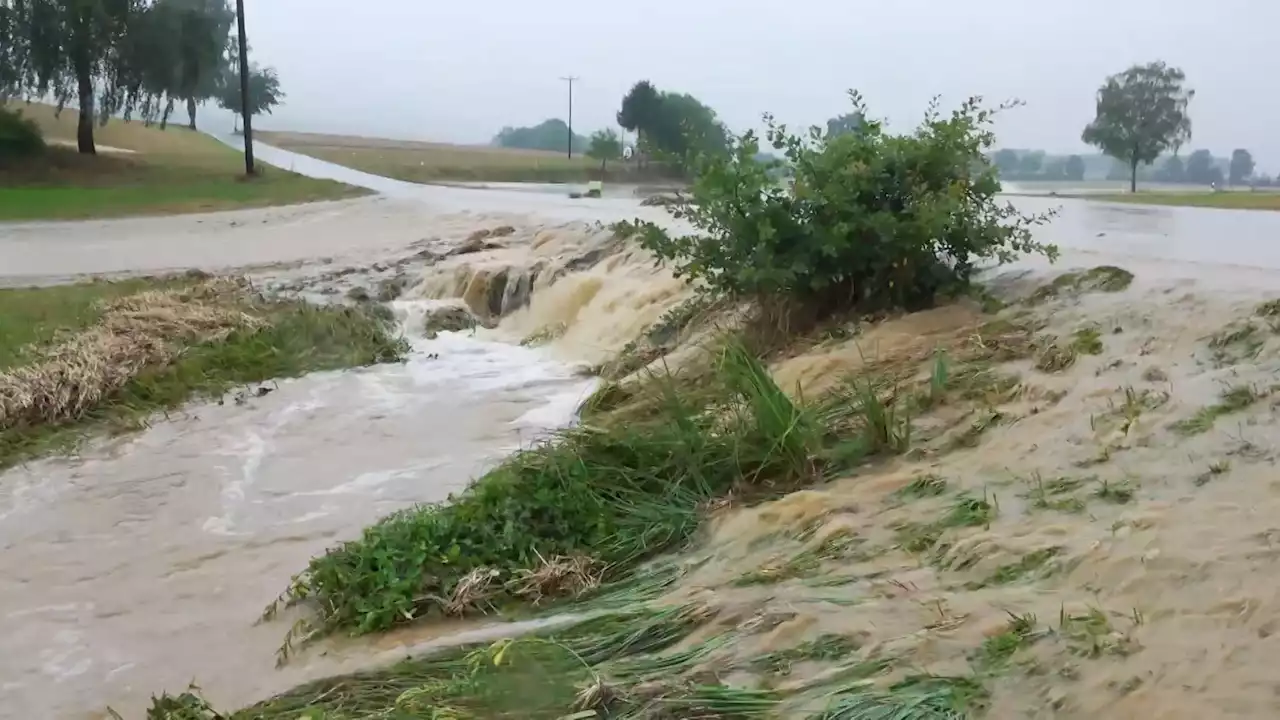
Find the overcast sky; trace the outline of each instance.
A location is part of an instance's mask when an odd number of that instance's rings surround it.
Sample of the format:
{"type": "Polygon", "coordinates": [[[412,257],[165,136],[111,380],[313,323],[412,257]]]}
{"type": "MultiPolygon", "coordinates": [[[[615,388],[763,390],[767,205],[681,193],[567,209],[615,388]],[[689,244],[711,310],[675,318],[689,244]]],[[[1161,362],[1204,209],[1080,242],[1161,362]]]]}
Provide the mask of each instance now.
{"type": "Polygon", "coordinates": [[[278,68],[288,99],[262,127],[464,142],[486,142],[504,125],[526,125],[566,114],[566,86],[558,77],[575,74],[574,125],[585,132],[612,124],[621,97],[635,80],[649,79],[662,89],[690,92],[711,106],[732,129],[754,128],[765,110],[790,123],[815,124],[846,109],[845,88],[861,89],[874,114],[897,124],[914,124],[934,93],[953,104],[974,93],[995,100],[1018,97],[1028,105],[1007,114],[999,126],[1001,145],[1064,152],[1084,151],[1079,134],[1092,115],[1095,91],[1106,76],[1132,64],[1159,59],[1184,68],[1194,89],[1192,145],[1226,156],[1234,147],[1248,147],[1263,170],[1280,170],[1280,94],[1274,90],[1280,64],[1280,3],[1275,0],[1062,0],[1056,3],[1021,0],[650,0],[639,2],[564,0],[245,0],[250,40],[257,61],[278,68]]]}

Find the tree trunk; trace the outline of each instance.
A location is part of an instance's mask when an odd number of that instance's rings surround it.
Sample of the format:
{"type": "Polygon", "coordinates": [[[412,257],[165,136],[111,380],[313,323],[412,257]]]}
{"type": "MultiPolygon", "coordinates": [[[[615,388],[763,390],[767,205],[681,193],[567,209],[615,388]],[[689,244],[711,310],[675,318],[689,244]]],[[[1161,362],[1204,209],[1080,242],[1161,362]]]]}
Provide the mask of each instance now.
{"type": "Polygon", "coordinates": [[[189,129],[194,131],[197,130],[196,118],[197,112],[197,104],[194,97],[190,97],[186,99],[187,105],[187,110],[189,118],[189,129]]]}
{"type": "Polygon", "coordinates": [[[1137,159],[1136,160],[1131,161],[1131,177],[1130,190],[1131,194],[1136,193],[1136,177],[1138,165],[1137,159]]]}
{"type": "Polygon", "coordinates": [[[77,68],[77,75],[79,102],[79,115],[77,129],[77,141],[78,151],[83,154],[96,154],[96,148],[94,139],[95,101],[92,80],[87,67],[77,68]]]}

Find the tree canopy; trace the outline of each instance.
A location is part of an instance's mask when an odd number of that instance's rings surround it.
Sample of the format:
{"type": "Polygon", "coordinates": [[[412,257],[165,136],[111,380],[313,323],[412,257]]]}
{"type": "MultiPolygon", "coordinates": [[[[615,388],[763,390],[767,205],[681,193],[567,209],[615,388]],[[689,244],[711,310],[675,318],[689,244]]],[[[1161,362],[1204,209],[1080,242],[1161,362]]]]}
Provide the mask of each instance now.
{"type": "Polygon", "coordinates": [[[1166,151],[1176,149],[1191,138],[1191,122],[1186,109],[1195,92],[1186,87],[1184,71],[1158,61],[1144,65],[1136,65],[1123,72],[1109,77],[1097,93],[1096,117],[1083,131],[1082,140],[1126,164],[1130,171],[1130,190],[1136,191],[1137,169],[1140,164],[1150,164],[1166,151]]]}
{"type": "MultiPolygon", "coordinates": [[[[80,109],[76,140],[81,153],[95,153],[94,125],[120,113],[127,119],[136,113],[149,122],[157,118],[164,125],[178,100],[185,103],[190,127],[195,129],[197,105],[209,99],[218,99],[225,108],[238,109],[240,100],[231,101],[228,86],[240,86],[231,51],[230,30],[236,15],[226,0],[13,0],[0,5],[0,97],[51,97],[59,109],[70,104],[80,109]]],[[[267,112],[283,98],[274,70],[256,70],[250,79],[251,111],[267,112]]]]}
{"type": "Polygon", "coordinates": [[[1255,164],[1250,152],[1245,149],[1235,149],[1232,154],[1229,165],[1229,171],[1228,175],[1230,184],[1235,185],[1243,183],[1252,177],[1255,169],[1255,164]]]}
{"type": "Polygon", "coordinates": [[[622,143],[616,131],[610,128],[593,133],[590,139],[587,155],[601,161],[601,169],[605,169],[608,160],[620,158],[622,151],[622,143]]]}
{"type": "Polygon", "coordinates": [[[828,119],[826,123],[826,131],[829,136],[836,136],[857,131],[863,127],[864,119],[858,112],[850,112],[828,119]]]}
{"type": "MultiPolygon", "coordinates": [[[[566,152],[569,135],[569,128],[566,122],[554,117],[531,127],[504,127],[494,138],[492,143],[500,147],[535,150],[566,152]]],[[[572,149],[576,153],[584,153],[587,147],[587,139],[580,135],[574,133],[572,149]]]]}
{"type": "Polygon", "coordinates": [[[688,168],[698,156],[710,154],[725,154],[728,146],[728,132],[711,108],[689,94],[659,91],[649,81],[639,81],[624,97],[617,118],[620,125],[627,130],[638,132],[638,149],[647,154],[668,160],[682,168],[688,168]]]}
{"type": "MultiPolygon", "coordinates": [[[[268,67],[264,68],[252,63],[249,71],[248,94],[248,105],[249,115],[271,114],[273,108],[282,102],[286,94],[281,90],[278,76],[274,68],[268,67]]],[[[237,72],[228,75],[222,84],[217,99],[219,106],[240,115],[244,113],[242,94],[237,72]]]]}

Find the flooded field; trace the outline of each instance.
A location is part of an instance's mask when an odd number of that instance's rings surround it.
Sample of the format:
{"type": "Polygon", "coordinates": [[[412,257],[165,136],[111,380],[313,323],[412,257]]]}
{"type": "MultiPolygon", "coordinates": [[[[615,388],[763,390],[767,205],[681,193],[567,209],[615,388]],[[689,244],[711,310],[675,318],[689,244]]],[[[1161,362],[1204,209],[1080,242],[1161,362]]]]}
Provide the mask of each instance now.
{"type": "MultiPolygon", "coordinates": [[[[107,705],[137,718],[153,692],[182,690],[193,678],[219,707],[235,708],[309,679],[354,669],[407,645],[478,627],[464,622],[363,641],[334,640],[277,671],[273,660],[289,619],[257,625],[258,614],[313,556],[393,510],[442,499],[511,450],[571,420],[593,384],[578,368],[604,361],[686,296],[686,290],[642,255],[615,245],[603,222],[662,213],[623,199],[575,200],[551,194],[415,186],[361,176],[300,157],[295,170],[373,186],[391,196],[317,207],[198,217],[0,228],[0,285],[57,280],[75,274],[253,266],[256,281],[330,296],[399,277],[394,307],[414,345],[408,363],[283,381],[268,394],[191,407],[137,435],[97,445],[75,458],[41,461],[0,475],[0,668],[0,718],[100,718],[107,705]],[[425,337],[421,314],[441,302],[464,303],[496,327],[425,337]],[[424,249],[441,256],[486,230],[485,246],[436,262],[417,262],[424,249]],[[541,333],[540,348],[519,343],[541,333]]],[[[1273,485],[1274,377],[1280,366],[1280,343],[1256,306],[1280,295],[1280,215],[1017,199],[1029,211],[1061,206],[1061,216],[1040,235],[1064,248],[1058,270],[1112,263],[1137,276],[1124,292],[1065,296],[1027,311],[1056,336],[1094,327],[1103,349],[1053,373],[1037,370],[1029,359],[1009,365],[1028,392],[999,409],[1006,420],[976,448],[900,465],[720,517],[697,569],[676,589],[751,613],[792,612],[791,623],[736,652],[762,653],[829,632],[862,636],[865,645],[933,670],[955,664],[1016,611],[1050,622],[1103,607],[1119,651],[1091,664],[1075,660],[1070,644],[1041,646],[1044,674],[1011,681],[996,694],[990,717],[1024,717],[1048,702],[1064,717],[1267,717],[1276,693],[1265,664],[1280,614],[1273,548],[1280,497],[1273,485]],[[855,611],[800,581],[749,587],[735,582],[745,569],[765,567],[807,546],[786,533],[801,525],[860,528],[870,546],[892,546],[893,526],[921,521],[945,509],[938,497],[911,504],[886,501],[923,475],[937,475],[952,491],[998,497],[999,518],[957,539],[933,566],[897,550],[843,559],[844,571],[868,578],[841,591],[861,603],[855,611]],[[1037,552],[1058,569],[1038,583],[977,585],[978,581],[1037,552]],[[1253,399],[1192,436],[1170,429],[1243,386],[1253,399]],[[1059,496],[1040,493],[1049,510],[1037,505],[1035,479],[1079,481],[1059,496]],[[1257,341],[1212,340],[1246,323],[1257,341]],[[1112,503],[1098,488],[1131,488],[1132,500],[1112,503]]],[[[770,368],[782,387],[816,388],[863,362],[864,353],[911,356],[966,337],[983,319],[944,309],[888,323],[865,337],[808,351],[770,368]]],[[[1052,277],[1046,264],[1030,263],[1002,271],[995,284],[1016,299],[1052,277]]]]}

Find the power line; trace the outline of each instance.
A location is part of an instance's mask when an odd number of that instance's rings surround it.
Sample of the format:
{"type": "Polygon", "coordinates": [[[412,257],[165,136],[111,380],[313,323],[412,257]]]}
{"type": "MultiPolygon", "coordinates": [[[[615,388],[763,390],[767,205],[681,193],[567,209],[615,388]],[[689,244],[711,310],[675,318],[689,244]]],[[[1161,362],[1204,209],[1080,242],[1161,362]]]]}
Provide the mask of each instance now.
{"type": "Polygon", "coordinates": [[[569,159],[572,159],[573,141],[573,127],[572,123],[573,117],[573,83],[581,78],[577,76],[563,76],[559,79],[568,83],[568,123],[567,154],[569,159]]]}

